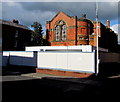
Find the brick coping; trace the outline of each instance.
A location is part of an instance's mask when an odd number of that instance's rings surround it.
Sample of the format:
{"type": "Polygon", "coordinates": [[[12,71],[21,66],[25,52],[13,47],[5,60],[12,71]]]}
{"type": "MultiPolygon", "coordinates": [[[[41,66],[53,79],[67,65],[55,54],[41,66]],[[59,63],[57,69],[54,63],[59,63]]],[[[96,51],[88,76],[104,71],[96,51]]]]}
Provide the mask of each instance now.
{"type": "Polygon", "coordinates": [[[48,69],[42,69],[36,68],[36,72],[38,73],[49,74],[63,76],[67,76],[76,77],[85,78],[89,77],[95,73],[87,73],[79,72],[65,71],[58,70],[48,69]]]}

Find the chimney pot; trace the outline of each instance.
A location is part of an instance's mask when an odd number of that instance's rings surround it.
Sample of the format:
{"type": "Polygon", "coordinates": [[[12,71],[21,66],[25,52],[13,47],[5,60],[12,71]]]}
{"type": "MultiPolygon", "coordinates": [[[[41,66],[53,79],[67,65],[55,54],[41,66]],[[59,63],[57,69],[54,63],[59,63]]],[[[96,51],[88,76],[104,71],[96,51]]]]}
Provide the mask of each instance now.
{"type": "Polygon", "coordinates": [[[19,24],[19,21],[15,19],[13,19],[12,22],[18,24],[19,24]]]}
{"type": "Polygon", "coordinates": [[[86,14],[82,14],[82,18],[86,18],[86,14]]]}
{"type": "Polygon", "coordinates": [[[106,26],[110,28],[110,21],[108,19],[106,22],[106,26]]]}

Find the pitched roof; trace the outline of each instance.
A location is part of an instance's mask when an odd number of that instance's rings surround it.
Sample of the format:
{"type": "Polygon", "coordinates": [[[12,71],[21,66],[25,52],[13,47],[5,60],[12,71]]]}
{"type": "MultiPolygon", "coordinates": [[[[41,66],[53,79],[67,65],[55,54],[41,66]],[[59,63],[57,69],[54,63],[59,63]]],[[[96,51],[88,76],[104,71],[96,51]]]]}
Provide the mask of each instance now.
{"type": "Polygon", "coordinates": [[[1,20],[0,18],[0,24],[12,26],[14,27],[21,28],[27,30],[31,30],[29,28],[23,25],[18,24],[11,21],[1,20]]]}
{"type": "Polygon", "coordinates": [[[56,17],[61,13],[62,13],[71,18],[72,17],[68,15],[62,11],[59,11],[53,18],[51,21],[54,20],[55,16],[56,17]]]}
{"type": "MultiPolygon", "coordinates": [[[[51,21],[46,21],[49,22],[53,21],[55,17],[56,17],[61,13],[62,13],[70,18],[76,17],[74,16],[70,16],[62,11],[59,11],[53,18],[51,21]]],[[[84,17],[76,19],[79,21],[90,21],[88,22],[92,21],[86,18],[82,18],[84,17]]]]}

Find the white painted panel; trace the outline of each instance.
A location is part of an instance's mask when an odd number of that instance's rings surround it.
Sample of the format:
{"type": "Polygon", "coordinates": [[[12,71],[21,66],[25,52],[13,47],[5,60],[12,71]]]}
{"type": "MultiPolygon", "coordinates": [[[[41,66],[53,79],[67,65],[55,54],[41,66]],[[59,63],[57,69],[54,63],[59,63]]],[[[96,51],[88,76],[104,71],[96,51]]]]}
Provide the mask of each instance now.
{"type": "Polygon", "coordinates": [[[93,72],[94,74],[95,66],[95,60],[94,53],[83,53],[73,52],[75,53],[71,52],[72,53],[68,52],[70,53],[64,52],[58,52],[52,51],[54,52],[38,52],[38,59],[37,64],[38,66],[36,67],[41,68],[49,69],[64,70],[79,72],[81,71],[84,72],[93,72]]]}
{"type": "Polygon", "coordinates": [[[38,63],[37,64],[39,69],[39,67],[42,68],[56,68],[57,64],[57,59],[56,61],[57,58],[56,53],[44,53],[38,52],[38,63]]]}
{"type": "Polygon", "coordinates": [[[94,46],[88,45],[82,45],[78,46],[36,46],[26,47],[25,50],[28,51],[42,51],[40,50],[44,51],[49,50],[54,50],[52,51],[56,50],[60,50],[65,51],[66,50],[70,51],[71,50],[75,50],[85,52],[92,52],[94,48],[92,47],[94,46]]]}
{"type": "Polygon", "coordinates": [[[95,61],[94,58],[94,53],[75,53],[77,54],[73,53],[68,53],[68,69],[70,70],[85,71],[86,73],[86,71],[90,72],[94,72],[95,63],[93,62],[95,61]]]}
{"type": "Polygon", "coordinates": [[[9,56],[10,52],[6,51],[3,51],[3,56],[9,56]]]}
{"type": "Polygon", "coordinates": [[[23,66],[23,58],[21,56],[21,58],[18,56],[10,56],[10,64],[13,65],[18,65],[21,66],[19,65],[23,66]]]}
{"type": "Polygon", "coordinates": [[[16,56],[27,57],[31,58],[29,57],[33,58],[34,56],[34,52],[32,51],[11,51],[10,54],[12,56],[16,56]]]}
{"type": "Polygon", "coordinates": [[[9,55],[10,53],[7,51],[3,51],[2,56],[2,66],[7,66],[9,55]]]}
{"type": "Polygon", "coordinates": [[[59,69],[63,68],[61,69],[67,69],[67,63],[68,65],[67,60],[67,55],[69,54],[65,53],[57,53],[57,68],[59,69]]]}
{"type": "Polygon", "coordinates": [[[20,52],[16,51],[11,51],[10,54],[10,64],[13,65],[17,65],[21,66],[19,65],[24,66],[35,66],[33,67],[37,66],[36,61],[37,61],[36,58],[37,57],[35,53],[31,52],[26,52],[28,51],[24,52],[26,51],[18,51],[20,52]]]}

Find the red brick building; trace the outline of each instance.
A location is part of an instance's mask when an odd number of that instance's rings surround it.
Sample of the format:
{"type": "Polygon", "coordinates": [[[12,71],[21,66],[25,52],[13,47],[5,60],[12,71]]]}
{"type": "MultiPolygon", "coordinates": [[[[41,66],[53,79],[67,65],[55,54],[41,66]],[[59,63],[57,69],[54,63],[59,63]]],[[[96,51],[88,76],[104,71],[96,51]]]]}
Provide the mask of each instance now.
{"type": "MultiPolygon", "coordinates": [[[[72,16],[72,17],[68,15],[63,12],[60,11],[51,21],[47,21],[46,28],[47,39],[50,43],[51,46],[64,46],[81,45],[91,45],[96,46],[96,22],[91,20],[87,19],[85,13],[81,18],[77,18],[77,16],[72,16]]],[[[115,49],[118,44],[117,43],[117,36],[110,28],[110,22],[107,20],[106,24],[108,25],[104,26],[101,22],[98,22],[98,26],[99,26],[98,30],[99,40],[99,46],[105,48],[112,50],[115,49]]]]}

